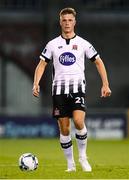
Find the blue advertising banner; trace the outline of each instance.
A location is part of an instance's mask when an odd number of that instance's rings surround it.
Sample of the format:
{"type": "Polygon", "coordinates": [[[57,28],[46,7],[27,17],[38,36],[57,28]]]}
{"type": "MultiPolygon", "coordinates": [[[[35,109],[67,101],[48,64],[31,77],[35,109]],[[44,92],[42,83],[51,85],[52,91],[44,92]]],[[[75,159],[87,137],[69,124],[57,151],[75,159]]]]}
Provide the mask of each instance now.
{"type": "MultiPolygon", "coordinates": [[[[55,137],[59,136],[59,132],[58,128],[57,121],[51,117],[1,117],[0,115],[0,137],[16,137],[14,138],[21,137],[55,137]]],[[[89,138],[100,139],[122,139],[128,136],[128,121],[126,113],[88,113],[86,119],[86,123],[88,131],[88,136],[89,138]]],[[[73,123],[72,125],[72,134],[74,137],[75,133],[75,129],[73,123]]]]}
{"type": "Polygon", "coordinates": [[[58,129],[57,122],[55,119],[48,117],[12,117],[8,116],[10,117],[0,117],[0,137],[36,137],[54,137],[58,136],[58,129]]]}
{"type": "Polygon", "coordinates": [[[121,139],[125,137],[127,137],[128,127],[127,118],[126,113],[92,113],[93,114],[88,114],[86,121],[86,125],[87,123],[89,137],[93,138],[102,139],[121,139]]]}

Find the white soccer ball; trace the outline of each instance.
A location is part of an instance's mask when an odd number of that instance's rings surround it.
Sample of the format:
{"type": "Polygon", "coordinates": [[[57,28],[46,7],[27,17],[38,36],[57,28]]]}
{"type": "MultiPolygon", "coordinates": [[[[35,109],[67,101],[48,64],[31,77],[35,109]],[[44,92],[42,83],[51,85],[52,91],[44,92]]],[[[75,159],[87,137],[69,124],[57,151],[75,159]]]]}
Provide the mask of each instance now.
{"type": "Polygon", "coordinates": [[[36,156],[31,153],[25,153],[21,155],[19,159],[19,166],[22,171],[32,171],[37,169],[38,165],[38,160],[36,156]]]}

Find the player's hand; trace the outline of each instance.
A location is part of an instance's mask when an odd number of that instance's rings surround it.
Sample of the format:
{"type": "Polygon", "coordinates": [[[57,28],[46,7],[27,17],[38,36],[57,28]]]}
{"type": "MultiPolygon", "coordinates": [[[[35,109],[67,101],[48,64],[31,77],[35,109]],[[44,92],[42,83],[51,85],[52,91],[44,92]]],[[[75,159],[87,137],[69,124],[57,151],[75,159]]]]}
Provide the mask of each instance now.
{"type": "Polygon", "coordinates": [[[33,87],[32,92],[35,97],[39,97],[40,90],[40,86],[39,85],[35,85],[34,83],[33,87]]]}
{"type": "Polygon", "coordinates": [[[111,96],[111,91],[109,87],[110,86],[102,86],[101,91],[101,97],[107,97],[111,96]]]}

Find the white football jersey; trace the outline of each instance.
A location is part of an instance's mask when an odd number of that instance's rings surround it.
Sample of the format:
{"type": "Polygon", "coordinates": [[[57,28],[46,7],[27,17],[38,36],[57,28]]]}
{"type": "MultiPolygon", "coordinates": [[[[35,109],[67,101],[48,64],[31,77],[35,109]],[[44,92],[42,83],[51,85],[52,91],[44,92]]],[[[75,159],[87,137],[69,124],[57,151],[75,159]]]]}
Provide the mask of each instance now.
{"type": "Polygon", "coordinates": [[[91,44],[86,40],[76,35],[73,38],[69,39],[64,39],[61,35],[56,38],[48,42],[48,43],[40,56],[40,59],[47,61],[45,62],[53,61],[54,71],[52,87],[52,94],[57,95],[61,94],[65,94],[81,92],[85,93],[85,84],[86,86],[85,77],[85,72],[84,74],[85,66],[85,55],[88,59],[95,60],[95,58],[98,54],[97,52],[91,44]]]}

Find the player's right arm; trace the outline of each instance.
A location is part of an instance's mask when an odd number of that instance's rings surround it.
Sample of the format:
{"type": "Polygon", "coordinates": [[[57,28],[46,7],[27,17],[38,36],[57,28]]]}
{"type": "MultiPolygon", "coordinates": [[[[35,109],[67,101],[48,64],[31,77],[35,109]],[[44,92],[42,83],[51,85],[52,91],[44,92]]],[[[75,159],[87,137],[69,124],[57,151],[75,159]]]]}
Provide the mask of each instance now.
{"type": "Polygon", "coordinates": [[[42,77],[46,67],[47,63],[48,62],[44,62],[46,61],[41,59],[35,70],[34,77],[33,90],[32,88],[33,94],[35,97],[39,97],[40,88],[39,83],[41,79],[41,77],[42,77]]]}

